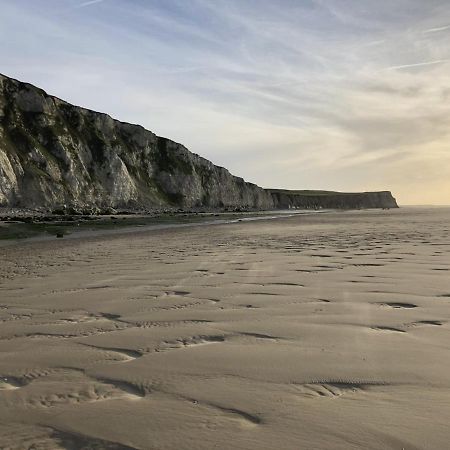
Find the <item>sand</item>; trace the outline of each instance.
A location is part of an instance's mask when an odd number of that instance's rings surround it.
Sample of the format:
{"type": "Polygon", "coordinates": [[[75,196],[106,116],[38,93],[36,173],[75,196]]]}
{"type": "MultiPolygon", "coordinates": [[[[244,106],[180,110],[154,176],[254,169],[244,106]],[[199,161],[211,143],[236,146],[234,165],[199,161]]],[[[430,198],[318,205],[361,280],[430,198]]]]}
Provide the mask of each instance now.
{"type": "Polygon", "coordinates": [[[0,248],[0,449],[7,449],[353,449],[446,449],[450,441],[450,209],[405,208],[398,211],[355,211],[119,235],[20,243],[0,248]]]}

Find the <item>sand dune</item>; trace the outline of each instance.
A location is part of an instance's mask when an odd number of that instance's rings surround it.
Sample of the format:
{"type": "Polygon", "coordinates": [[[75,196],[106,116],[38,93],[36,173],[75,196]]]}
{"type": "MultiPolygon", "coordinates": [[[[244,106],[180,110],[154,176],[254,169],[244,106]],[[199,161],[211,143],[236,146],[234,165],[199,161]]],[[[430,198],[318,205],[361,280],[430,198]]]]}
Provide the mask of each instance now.
{"type": "Polygon", "coordinates": [[[0,248],[0,448],[5,449],[390,449],[441,449],[448,448],[450,412],[450,276],[450,208],[322,214],[263,221],[78,239],[20,243],[0,248]]]}

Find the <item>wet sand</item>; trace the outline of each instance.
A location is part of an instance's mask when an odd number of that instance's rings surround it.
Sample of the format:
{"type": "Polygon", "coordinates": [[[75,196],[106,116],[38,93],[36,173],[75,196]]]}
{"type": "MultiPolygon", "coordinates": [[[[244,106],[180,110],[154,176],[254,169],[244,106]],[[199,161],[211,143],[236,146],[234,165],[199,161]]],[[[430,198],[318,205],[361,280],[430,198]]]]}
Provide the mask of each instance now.
{"type": "Polygon", "coordinates": [[[405,208],[398,211],[363,211],[293,217],[275,220],[163,230],[130,234],[22,243],[0,248],[0,449],[9,449],[307,449],[447,449],[450,435],[450,209],[405,208]]]}

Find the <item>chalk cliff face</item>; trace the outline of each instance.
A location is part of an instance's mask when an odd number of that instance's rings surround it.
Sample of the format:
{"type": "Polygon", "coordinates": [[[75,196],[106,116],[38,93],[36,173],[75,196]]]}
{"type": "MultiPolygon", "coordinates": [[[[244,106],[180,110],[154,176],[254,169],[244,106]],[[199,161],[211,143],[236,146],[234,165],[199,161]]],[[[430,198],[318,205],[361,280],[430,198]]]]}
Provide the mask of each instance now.
{"type": "Polygon", "coordinates": [[[272,208],[273,204],[271,195],[261,188],[232,175],[228,171],[189,151],[183,146],[167,139],[159,137],[139,126],[120,122],[106,115],[71,105],[46,93],[35,87],[0,75],[0,204],[25,207],[41,206],[52,207],[63,204],[82,206],[147,207],[179,206],[189,208],[199,206],[212,207],[272,208]]]}
{"type": "MultiPolygon", "coordinates": [[[[0,75],[0,206],[32,208],[37,207],[53,208],[62,205],[84,208],[144,208],[148,209],[172,207],[191,208],[197,207],[214,208],[269,209],[279,207],[300,206],[300,201],[273,193],[232,175],[228,171],[189,151],[182,145],[156,135],[140,126],[117,121],[107,115],[75,106],[47,94],[42,90],[31,85],[0,75]]],[[[384,207],[384,194],[369,201],[369,207],[384,207]]],[[[342,201],[339,207],[354,207],[342,201]]]]}

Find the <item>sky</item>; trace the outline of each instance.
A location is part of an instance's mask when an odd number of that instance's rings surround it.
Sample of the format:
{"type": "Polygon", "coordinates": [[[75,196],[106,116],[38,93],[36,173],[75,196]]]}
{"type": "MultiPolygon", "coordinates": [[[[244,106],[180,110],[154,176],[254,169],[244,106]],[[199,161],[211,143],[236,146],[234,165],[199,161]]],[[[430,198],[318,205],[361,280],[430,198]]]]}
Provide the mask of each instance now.
{"type": "Polygon", "coordinates": [[[450,204],[450,2],[446,0],[68,0],[0,0],[0,73],[34,84],[69,102],[109,114],[119,120],[140,124],[159,135],[180,142],[192,151],[263,187],[294,189],[324,189],[346,191],[391,190],[400,204],[450,204]]]}

